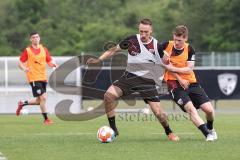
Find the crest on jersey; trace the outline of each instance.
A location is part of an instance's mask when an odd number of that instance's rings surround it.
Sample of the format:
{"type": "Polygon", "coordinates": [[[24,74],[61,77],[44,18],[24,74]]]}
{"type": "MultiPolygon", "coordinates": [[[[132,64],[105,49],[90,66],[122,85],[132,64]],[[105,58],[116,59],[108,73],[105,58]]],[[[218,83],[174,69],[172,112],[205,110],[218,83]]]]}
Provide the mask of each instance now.
{"type": "Polygon", "coordinates": [[[183,105],[183,101],[180,97],[180,100],[179,98],[177,102],[179,105],[183,105]]]}
{"type": "Polygon", "coordinates": [[[223,94],[227,95],[227,96],[231,95],[234,91],[237,85],[238,80],[238,76],[236,74],[230,73],[226,73],[218,75],[218,83],[219,87],[223,94]]]}

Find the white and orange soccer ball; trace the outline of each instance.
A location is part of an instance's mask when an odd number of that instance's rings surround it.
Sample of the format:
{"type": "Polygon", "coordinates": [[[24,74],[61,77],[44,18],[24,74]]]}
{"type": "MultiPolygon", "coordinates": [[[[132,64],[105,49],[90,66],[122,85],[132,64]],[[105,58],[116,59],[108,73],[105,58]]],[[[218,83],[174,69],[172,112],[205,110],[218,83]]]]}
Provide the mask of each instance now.
{"type": "Polygon", "coordinates": [[[112,142],[115,138],[115,134],[113,130],[109,127],[108,126],[104,126],[100,128],[99,127],[97,134],[97,139],[102,143],[107,143],[112,142]]]}

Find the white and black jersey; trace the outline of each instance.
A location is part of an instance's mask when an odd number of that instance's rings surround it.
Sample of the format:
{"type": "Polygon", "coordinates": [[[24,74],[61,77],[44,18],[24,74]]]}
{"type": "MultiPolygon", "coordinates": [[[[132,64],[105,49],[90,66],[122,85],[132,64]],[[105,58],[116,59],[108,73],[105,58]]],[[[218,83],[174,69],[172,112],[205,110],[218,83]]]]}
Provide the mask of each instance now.
{"type": "Polygon", "coordinates": [[[160,74],[159,76],[161,77],[161,68],[160,68],[162,63],[161,59],[163,55],[162,56],[160,52],[159,54],[160,45],[156,39],[152,37],[149,43],[143,43],[140,38],[140,34],[136,34],[128,37],[121,41],[119,45],[121,49],[127,49],[128,51],[127,67],[126,70],[127,71],[134,74],[138,76],[143,76],[146,78],[153,79],[153,75],[156,76],[156,73],[152,73],[158,71],[152,71],[153,67],[153,65],[158,64],[159,67],[156,67],[158,70],[160,74]]]}

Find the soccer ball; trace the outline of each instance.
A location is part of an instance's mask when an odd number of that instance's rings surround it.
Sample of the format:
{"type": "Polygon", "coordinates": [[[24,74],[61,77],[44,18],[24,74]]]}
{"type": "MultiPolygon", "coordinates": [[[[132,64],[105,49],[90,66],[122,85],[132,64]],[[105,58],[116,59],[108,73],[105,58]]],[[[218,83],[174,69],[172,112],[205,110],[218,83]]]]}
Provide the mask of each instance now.
{"type": "Polygon", "coordinates": [[[29,110],[27,109],[23,109],[20,111],[21,115],[28,115],[29,114],[29,110]]]}
{"type": "Polygon", "coordinates": [[[97,133],[97,137],[98,141],[100,141],[102,143],[107,143],[112,142],[115,138],[115,134],[113,130],[109,127],[108,126],[104,126],[100,128],[99,128],[97,133]]]}

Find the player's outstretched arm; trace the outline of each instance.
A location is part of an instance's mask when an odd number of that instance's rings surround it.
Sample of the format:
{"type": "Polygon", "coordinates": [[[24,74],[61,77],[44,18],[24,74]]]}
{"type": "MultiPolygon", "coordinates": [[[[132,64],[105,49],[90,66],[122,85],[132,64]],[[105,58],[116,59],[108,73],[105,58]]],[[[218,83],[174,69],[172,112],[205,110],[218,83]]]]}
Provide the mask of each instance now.
{"type": "Polygon", "coordinates": [[[116,54],[117,52],[121,51],[121,47],[120,49],[119,45],[117,45],[113,47],[106,51],[98,58],[89,58],[86,63],[87,64],[92,64],[99,63],[104,60],[109,58],[116,54]]]}

